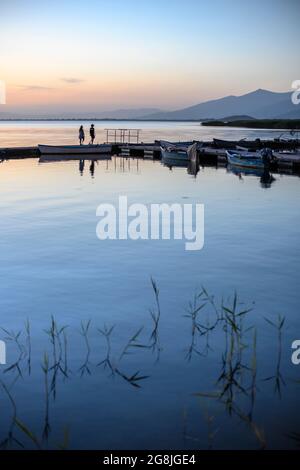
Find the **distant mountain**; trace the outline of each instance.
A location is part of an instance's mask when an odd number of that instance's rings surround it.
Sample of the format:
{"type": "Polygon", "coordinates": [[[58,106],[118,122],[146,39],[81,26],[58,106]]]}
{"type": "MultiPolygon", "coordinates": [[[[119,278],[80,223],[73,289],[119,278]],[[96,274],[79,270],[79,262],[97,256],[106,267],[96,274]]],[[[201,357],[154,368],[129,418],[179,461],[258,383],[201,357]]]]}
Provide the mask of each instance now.
{"type": "Polygon", "coordinates": [[[258,89],[258,90],[239,96],[230,95],[223,98],[208,101],[186,108],[175,111],[169,112],[154,113],[143,117],[146,119],[169,120],[186,120],[221,119],[225,116],[232,116],[249,115],[255,118],[278,118],[291,113],[300,113],[300,106],[295,106],[291,101],[291,92],[281,93],[273,92],[266,90],[258,89]]]}
{"type": "Polygon", "coordinates": [[[232,122],[242,120],[254,120],[256,119],[248,115],[234,115],[232,116],[226,116],[221,118],[222,121],[225,122],[232,122]]]}
{"type": "Polygon", "coordinates": [[[138,119],[142,118],[146,114],[152,114],[161,112],[162,111],[156,108],[150,109],[152,108],[142,108],[140,109],[123,109],[111,111],[106,111],[98,112],[96,117],[98,118],[109,119],[138,119]]]}
{"type": "Polygon", "coordinates": [[[94,119],[116,119],[114,120],[123,119],[140,119],[146,114],[158,113],[162,111],[156,108],[123,109],[106,111],[99,110],[95,107],[89,110],[85,109],[78,109],[74,106],[70,107],[66,107],[63,111],[60,109],[51,108],[44,106],[20,109],[20,108],[7,105],[0,107],[0,119],[94,119]]]}
{"type": "Polygon", "coordinates": [[[0,119],[87,119],[91,120],[95,119],[134,120],[197,120],[199,121],[216,119],[229,121],[255,118],[268,119],[300,119],[300,105],[294,105],[291,101],[291,92],[282,93],[259,89],[258,90],[239,96],[230,95],[222,98],[208,101],[192,106],[174,111],[164,111],[154,108],[122,109],[107,111],[102,111],[96,104],[92,106],[79,106],[75,104],[62,107],[56,105],[48,106],[32,106],[24,107],[5,105],[0,105],[0,119]]]}

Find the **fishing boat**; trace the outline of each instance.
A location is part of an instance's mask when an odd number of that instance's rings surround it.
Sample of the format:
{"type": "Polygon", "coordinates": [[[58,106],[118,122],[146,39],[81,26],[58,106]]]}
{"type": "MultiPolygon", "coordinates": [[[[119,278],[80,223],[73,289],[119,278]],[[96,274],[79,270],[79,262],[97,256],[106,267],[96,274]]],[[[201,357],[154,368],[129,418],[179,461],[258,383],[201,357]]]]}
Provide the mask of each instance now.
{"type": "Polygon", "coordinates": [[[38,145],[39,150],[41,154],[54,155],[71,155],[102,154],[107,154],[111,153],[112,146],[109,144],[100,144],[96,145],[64,145],[60,146],[46,145],[38,145]]]}
{"type": "Polygon", "coordinates": [[[278,159],[279,160],[286,160],[300,163],[300,150],[296,151],[291,151],[273,152],[274,157],[278,159]]]}
{"type": "Polygon", "coordinates": [[[186,150],[187,148],[195,143],[194,141],[183,141],[173,142],[162,140],[158,141],[155,141],[155,143],[158,143],[160,147],[166,148],[171,147],[177,147],[175,148],[186,150]]]}
{"type": "Polygon", "coordinates": [[[178,160],[181,161],[185,161],[187,162],[194,158],[196,158],[197,148],[197,143],[187,146],[182,146],[170,144],[170,145],[163,147],[161,147],[161,152],[163,161],[170,160],[174,161],[178,160]]]}
{"type": "Polygon", "coordinates": [[[216,148],[221,148],[231,150],[237,149],[240,146],[252,151],[260,150],[264,148],[269,148],[273,150],[291,150],[289,151],[295,150],[299,146],[299,142],[297,139],[285,140],[280,139],[268,140],[262,140],[258,138],[254,140],[250,140],[242,139],[238,141],[230,141],[219,139],[213,138],[213,146],[216,148]]]}
{"type": "Polygon", "coordinates": [[[221,156],[226,157],[226,149],[220,148],[214,148],[206,146],[203,145],[203,146],[199,148],[199,152],[201,155],[208,156],[214,156],[216,157],[221,156]]]}
{"type": "Polygon", "coordinates": [[[232,141],[220,139],[214,138],[213,140],[213,144],[215,148],[228,149],[235,149],[237,144],[237,141],[232,141]]]}
{"type": "Polygon", "coordinates": [[[230,150],[226,151],[227,157],[228,162],[232,165],[244,168],[251,168],[262,169],[265,167],[265,163],[262,157],[258,153],[254,152],[245,152],[229,151],[230,150]]]}

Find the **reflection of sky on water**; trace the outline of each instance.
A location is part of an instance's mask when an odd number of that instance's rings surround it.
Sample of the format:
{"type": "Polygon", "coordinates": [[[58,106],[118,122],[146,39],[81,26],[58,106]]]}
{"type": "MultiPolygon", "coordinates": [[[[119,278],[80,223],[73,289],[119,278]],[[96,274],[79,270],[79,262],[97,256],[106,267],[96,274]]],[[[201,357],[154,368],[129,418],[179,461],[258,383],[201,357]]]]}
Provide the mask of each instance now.
{"type": "MultiPolygon", "coordinates": [[[[44,378],[41,364],[46,350],[53,367],[53,349],[47,331],[52,314],[60,326],[67,325],[69,374],[57,373],[55,402],[51,385],[53,370],[49,372],[49,441],[52,446],[63,440],[64,426],[70,426],[70,447],[120,448],[141,447],[155,448],[208,447],[205,411],[215,416],[216,427],[220,428],[214,439],[214,447],[258,447],[257,439],[244,421],[242,425],[237,416],[228,417],[221,402],[196,398],[193,393],[213,391],[221,370],[224,333],[219,327],[210,335],[208,355],[194,354],[190,362],[186,357],[191,341],[191,319],[184,316],[196,290],[203,284],[219,303],[237,291],[241,301],[254,308],[247,316],[247,325],[257,327],[257,393],[254,410],[255,420],[264,430],[268,447],[288,447],[294,445],[284,434],[299,430],[298,402],[299,386],[295,381],[299,370],[290,361],[290,346],[300,330],[298,310],[299,258],[298,178],[278,175],[269,189],[262,188],[259,175],[243,175],[242,179],[225,169],[201,168],[196,178],[188,174],[186,168],[174,168],[170,171],[159,162],[142,160],[124,160],[113,157],[111,161],[96,162],[92,179],[88,161],[81,176],[78,161],[39,164],[37,160],[8,161],[0,164],[1,218],[1,326],[11,331],[24,330],[19,340],[26,345],[25,318],[31,321],[32,351],[31,376],[26,372],[27,356],[22,359],[23,374],[11,389],[17,408],[18,418],[38,435],[42,434],[46,408],[44,378]],[[99,241],[96,237],[96,207],[102,202],[117,202],[119,194],[127,195],[130,202],[196,202],[205,204],[205,246],[200,252],[185,252],[183,241],[99,241]],[[150,276],[155,279],[159,288],[161,315],[159,330],[160,356],[145,348],[134,348],[119,361],[120,354],[128,341],[143,325],[139,340],[147,345],[154,325],[148,310],[156,308],[150,276]],[[266,322],[264,316],[276,322],[278,313],[286,317],[282,338],[281,372],[286,385],[281,384],[281,398],[274,388],[279,347],[276,328],[266,322]],[[98,331],[115,324],[111,339],[112,359],[121,374],[111,374],[109,369],[97,365],[106,357],[106,338],[98,331]],[[92,319],[88,334],[90,353],[86,362],[88,349],[79,323],[83,321],[85,326],[92,319]],[[140,390],[127,381],[137,372],[146,378],[140,381],[140,390]],[[185,425],[187,434],[200,440],[183,439],[185,425]]],[[[11,416],[10,400],[3,389],[0,399],[5,409],[0,425],[1,439],[5,438],[11,416]]],[[[246,361],[251,363],[253,335],[253,329],[247,333],[246,361]]],[[[14,341],[8,341],[8,356],[12,362],[18,358],[18,348],[14,341]]],[[[16,369],[1,374],[1,380],[8,385],[13,383],[16,369]]],[[[33,443],[16,431],[28,447],[34,447],[33,443]]],[[[206,347],[206,339],[198,338],[201,351],[206,347]]],[[[7,336],[1,331],[1,339],[7,336]]]]}

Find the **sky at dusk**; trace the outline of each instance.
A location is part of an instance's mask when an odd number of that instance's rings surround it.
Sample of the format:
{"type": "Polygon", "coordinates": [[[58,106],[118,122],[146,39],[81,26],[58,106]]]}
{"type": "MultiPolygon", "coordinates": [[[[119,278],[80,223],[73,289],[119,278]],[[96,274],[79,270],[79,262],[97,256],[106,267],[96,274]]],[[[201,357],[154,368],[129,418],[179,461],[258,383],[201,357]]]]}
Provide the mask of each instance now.
{"type": "Polygon", "coordinates": [[[299,46],[300,42],[300,0],[254,0],[250,1],[230,0],[211,0],[206,2],[198,0],[115,0],[105,1],[99,0],[73,1],[0,0],[0,80],[5,80],[8,106],[23,108],[46,106],[50,109],[116,109],[120,108],[157,107],[163,109],[175,109],[231,94],[238,95],[260,88],[276,91],[290,91],[292,81],[300,78],[299,46]]]}

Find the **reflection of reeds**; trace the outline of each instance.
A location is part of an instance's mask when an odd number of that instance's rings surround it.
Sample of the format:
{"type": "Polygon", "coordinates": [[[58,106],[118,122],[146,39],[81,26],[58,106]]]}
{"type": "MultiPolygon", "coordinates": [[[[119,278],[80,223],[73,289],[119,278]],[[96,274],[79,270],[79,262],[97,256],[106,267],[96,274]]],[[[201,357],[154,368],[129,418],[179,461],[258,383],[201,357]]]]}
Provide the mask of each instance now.
{"type": "Polygon", "coordinates": [[[253,340],[253,350],[250,369],[251,373],[250,395],[250,409],[248,413],[249,420],[252,422],[255,402],[257,389],[256,385],[257,371],[257,333],[256,329],[254,329],[253,340]]]}
{"type": "Polygon", "coordinates": [[[123,379],[128,383],[136,388],[140,388],[139,382],[145,379],[149,376],[141,375],[139,370],[133,374],[129,374],[124,372],[121,368],[120,363],[123,357],[129,354],[131,348],[148,347],[139,343],[138,339],[143,328],[139,328],[135,334],[129,338],[122,351],[119,357],[119,360],[117,364],[113,364],[111,357],[111,335],[114,329],[114,325],[108,328],[105,324],[103,329],[97,329],[106,340],[106,353],[105,357],[98,365],[98,366],[102,365],[110,370],[112,375],[116,374],[123,379]]]}
{"type": "Polygon", "coordinates": [[[87,350],[85,359],[81,367],[80,368],[81,375],[83,375],[86,373],[91,374],[90,367],[90,360],[89,362],[91,350],[88,337],[89,330],[90,328],[91,320],[88,320],[85,324],[82,320],[81,324],[81,328],[80,332],[84,339],[86,347],[86,351],[87,350]]]}
{"type": "Polygon", "coordinates": [[[63,336],[64,354],[64,374],[66,378],[68,375],[69,370],[68,367],[68,354],[67,356],[68,347],[67,334],[65,329],[63,332],[63,336]]]}
{"type": "Polygon", "coordinates": [[[1,381],[0,382],[2,387],[8,397],[12,407],[12,416],[10,424],[7,435],[7,437],[3,439],[0,443],[0,448],[2,449],[6,449],[10,447],[14,443],[18,445],[19,447],[24,448],[24,446],[14,435],[14,431],[16,423],[17,415],[17,410],[15,401],[11,393],[5,384],[1,381]]]}
{"type": "Polygon", "coordinates": [[[150,309],[150,315],[152,319],[153,323],[153,328],[150,337],[150,345],[149,347],[153,350],[152,351],[157,353],[157,360],[159,359],[161,350],[159,332],[159,327],[161,316],[161,312],[159,296],[159,290],[155,281],[151,276],[151,282],[152,288],[154,292],[155,298],[155,302],[156,306],[155,309],[150,309]]]}
{"type": "Polygon", "coordinates": [[[193,353],[201,354],[200,353],[197,348],[197,335],[202,336],[203,333],[200,325],[198,321],[198,316],[202,309],[206,306],[206,302],[203,302],[201,298],[203,293],[198,294],[195,294],[193,300],[189,302],[188,308],[186,314],[183,316],[191,320],[191,341],[187,351],[186,358],[190,361],[192,358],[193,353]]]}
{"type": "Polygon", "coordinates": [[[120,362],[124,355],[130,354],[130,350],[133,348],[145,348],[146,346],[142,344],[138,341],[139,339],[140,333],[142,332],[143,328],[144,327],[142,327],[137,330],[137,332],[131,337],[130,337],[125,346],[123,349],[122,353],[120,355],[119,360],[120,362]]]}
{"type": "MultiPolygon", "coordinates": [[[[221,357],[221,361],[222,365],[220,374],[217,380],[218,390],[214,392],[203,393],[203,392],[196,393],[195,395],[202,398],[208,398],[217,400],[222,405],[229,416],[233,415],[237,417],[243,422],[247,424],[250,430],[259,443],[259,448],[265,448],[266,444],[264,432],[253,420],[253,416],[256,393],[257,361],[256,353],[257,341],[256,329],[254,332],[252,350],[252,357],[249,364],[243,360],[243,352],[248,348],[246,336],[251,329],[250,327],[245,328],[244,322],[247,314],[252,309],[244,308],[239,308],[240,303],[235,292],[232,304],[226,305],[222,300],[221,311],[217,313],[215,303],[209,302],[214,307],[215,315],[212,331],[214,331],[219,324],[224,334],[224,350],[221,357]],[[250,402],[250,408],[246,412],[241,405],[245,400],[240,400],[240,394],[250,402]]],[[[209,429],[209,447],[212,447],[212,438],[216,434],[209,429]]],[[[208,421],[209,426],[213,425],[214,419],[210,415],[208,421]]],[[[208,297],[206,294],[206,301],[208,297]]]]}
{"type": "MultiPolygon", "coordinates": [[[[232,301],[218,303],[202,286],[189,303],[184,316],[188,318],[190,337],[186,358],[190,361],[194,353],[198,355],[208,354],[215,337],[222,348],[221,354],[221,369],[216,380],[216,390],[208,393],[199,392],[194,395],[202,398],[207,397],[218,402],[223,412],[236,418],[245,425],[258,442],[260,448],[266,448],[266,440],[264,430],[255,420],[255,406],[257,398],[257,329],[248,324],[248,313],[251,309],[243,307],[235,292],[232,301]]],[[[24,445],[15,437],[16,427],[32,441],[37,448],[47,446],[51,429],[50,424],[51,398],[56,398],[57,378],[61,376],[65,379],[69,376],[67,326],[60,327],[52,315],[50,326],[46,331],[52,348],[43,358],[42,369],[44,374],[45,406],[42,435],[39,440],[18,418],[16,407],[10,387],[2,385],[2,388],[9,398],[13,409],[12,418],[7,435],[0,444],[4,448],[16,445],[24,445]]],[[[139,370],[132,372],[129,368],[129,356],[140,351],[156,351],[158,359],[161,349],[160,331],[162,318],[161,314],[160,293],[157,283],[151,277],[151,284],[155,299],[154,307],[150,310],[151,320],[151,333],[147,333],[149,324],[134,330],[125,344],[114,353],[115,347],[119,345],[112,341],[116,325],[97,329],[105,341],[105,355],[103,360],[99,363],[113,375],[135,388],[140,388],[143,380],[150,377],[139,370]],[[143,338],[148,334],[145,342],[143,338]]],[[[32,340],[30,323],[28,319],[25,323],[25,334],[21,331],[16,332],[3,329],[6,335],[6,339],[14,343],[18,354],[17,360],[5,369],[5,373],[16,371],[13,377],[13,387],[20,376],[25,377],[22,360],[26,357],[29,376],[31,372],[32,340]]],[[[278,350],[275,374],[265,380],[275,380],[275,392],[281,395],[283,380],[281,373],[282,351],[282,338],[285,319],[279,315],[277,323],[266,319],[277,331],[278,350]]],[[[83,338],[86,353],[83,364],[78,371],[81,375],[93,373],[94,368],[89,366],[92,349],[90,342],[91,319],[80,324],[80,333],[83,338]]],[[[208,443],[209,448],[215,447],[215,436],[219,429],[215,411],[212,415],[207,411],[204,416],[207,427],[208,443]]],[[[187,434],[187,416],[185,415],[184,438],[200,442],[199,438],[187,434]]],[[[60,448],[68,448],[68,430],[66,430],[60,448]]],[[[292,433],[288,436],[295,441],[300,437],[297,433],[292,433]]]]}
{"type": "Polygon", "coordinates": [[[16,333],[13,331],[9,331],[3,328],[1,328],[6,334],[7,335],[5,339],[7,341],[13,342],[16,346],[18,350],[19,354],[16,361],[4,370],[5,373],[10,372],[17,372],[17,374],[16,378],[21,377],[22,377],[21,362],[24,358],[26,354],[26,351],[23,345],[20,341],[20,336],[21,338],[22,331],[20,331],[16,333]]]}
{"type": "Polygon", "coordinates": [[[42,365],[42,369],[44,373],[44,377],[45,397],[45,409],[44,424],[43,431],[42,435],[43,439],[47,441],[49,436],[50,431],[49,414],[49,386],[48,382],[49,366],[49,361],[48,356],[45,352],[42,365]]]}
{"type": "Polygon", "coordinates": [[[31,329],[29,319],[27,319],[25,323],[25,328],[27,336],[26,339],[28,355],[27,361],[28,369],[28,373],[30,376],[31,372],[31,353],[32,349],[31,344],[31,329]]]}
{"type": "Polygon", "coordinates": [[[112,364],[111,357],[111,335],[114,329],[114,325],[109,328],[108,328],[105,324],[103,329],[98,328],[98,330],[103,337],[105,338],[106,344],[106,355],[104,359],[98,364],[98,366],[103,365],[105,369],[107,367],[110,369],[112,373],[114,372],[114,368],[112,364]]]}
{"type": "Polygon", "coordinates": [[[281,373],[282,347],[282,332],[285,321],[285,317],[278,315],[277,323],[273,322],[267,318],[264,319],[277,330],[278,350],[277,358],[276,367],[274,375],[266,378],[265,380],[268,381],[274,380],[274,390],[278,395],[280,399],[282,390],[281,389],[282,385],[285,385],[285,382],[281,373]]]}
{"type": "Polygon", "coordinates": [[[33,432],[22,422],[18,419],[16,417],[15,422],[16,426],[17,425],[19,429],[24,435],[28,437],[31,442],[33,442],[37,449],[39,450],[41,449],[41,445],[39,441],[33,432]]]}
{"type": "Polygon", "coordinates": [[[49,336],[50,342],[52,346],[53,350],[53,363],[56,364],[57,362],[57,355],[56,348],[57,350],[56,343],[56,333],[57,329],[55,321],[53,316],[51,316],[51,324],[49,330],[45,330],[46,334],[49,336]]]}
{"type": "Polygon", "coordinates": [[[119,375],[121,377],[127,382],[134,387],[139,388],[141,387],[139,383],[140,381],[145,379],[149,377],[150,376],[142,375],[141,376],[140,371],[138,371],[131,375],[128,375],[123,372],[117,368],[115,368],[115,373],[119,375]]]}
{"type": "Polygon", "coordinates": [[[67,327],[66,325],[61,327],[59,327],[53,315],[52,314],[50,328],[45,331],[49,338],[52,349],[52,355],[53,363],[51,367],[48,369],[52,371],[51,387],[50,388],[54,399],[56,398],[56,394],[57,390],[56,386],[57,384],[57,379],[59,372],[65,377],[68,377],[63,366],[63,354],[62,337],[67,327]]]}

